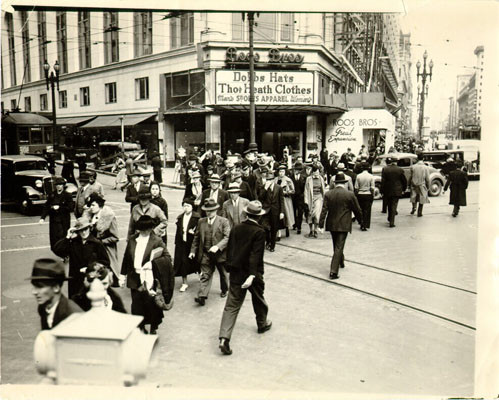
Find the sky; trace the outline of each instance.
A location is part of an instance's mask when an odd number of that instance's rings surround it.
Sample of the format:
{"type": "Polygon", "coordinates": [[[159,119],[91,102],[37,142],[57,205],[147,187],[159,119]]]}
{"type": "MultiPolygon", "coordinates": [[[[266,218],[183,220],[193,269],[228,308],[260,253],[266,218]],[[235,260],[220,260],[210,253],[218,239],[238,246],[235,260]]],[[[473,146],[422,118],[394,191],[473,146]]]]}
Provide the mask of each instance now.
{"type": "MultiPolygon", "coordinates": [[[[484,45],[484,74],[489,69],[494,67],[487,56],[491,50],[491,44],[497,46],[496,40],[497,36],[497,10],[492,1],[483,1],[469,0],[433,1],[404,1],[407,13],[401,17],[401,28],[404,33],[411,33],[411,56],[413,63],[413,86],[417,91],[416,68],[415,64],[419,59],[423,64],[423,54],[426,49],[428,53],[427,63],[432,59],[434,64],[432,80],[429,84],[428,96],[425,106],[425,115],[430,117],[429,124],[431,129],[440,129],[443,121],[449,116],[449,97],[454,97],[456,92],[456,76],[462,74],[471,74],[476,71],[471,67],[476,67],[476,57],[473,52],[477,46],[484,45]]],[[[418,99],[415,91],[414,98],[418,99]]]]}

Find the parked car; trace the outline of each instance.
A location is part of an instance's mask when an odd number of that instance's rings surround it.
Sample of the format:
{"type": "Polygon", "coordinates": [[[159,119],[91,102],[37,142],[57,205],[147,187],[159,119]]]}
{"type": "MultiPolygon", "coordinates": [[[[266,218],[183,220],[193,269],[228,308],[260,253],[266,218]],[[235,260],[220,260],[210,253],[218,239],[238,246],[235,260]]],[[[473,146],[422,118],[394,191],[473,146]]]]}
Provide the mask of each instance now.
{"type": "MultiPolygon", "coordinates": [[[[22,214],[29,214],[35,206],[42,206],[47,200],[48,195],[55,190],[53,179],[53,175],[49,173],[46,160],[42,157],[27,155],[6,155],[1,157],[1,174],[2,204],[16,204],[22,214]]],[[[76,195],[77,187],[71,183],[66,184],[66,189],[74,198],[76,195]]]]}
{"type": "MultiPolygon", "coordinates": [[[[410,167],[417,162],[417,155],[410,153],[391,153],[389,154],[381,155],[376,158],[372,166],[372,174],[374,175],[376,188],[375,187],[374,199],[380,199],[382,196],[380,191],[381,181],[381,173],[383,168],[387,165],[386,160],[388,157],[397,159],[397,165],[403,169],[407,179],[409,178],[410,172],[410,167]]],[[[430,196],[439,196],[446,181],[445,176],[437,169],[427,164],[430,169],[430,187],[428,190],[430,196]]],[[[407,193],[411,192],[409,186],[407,189],[407,193]]]]}
{"type": "Polygon", "coordinates": [[[457,150],[437,150],[433,151],[427,151],[423,152],[423,159],[426,164],[431,166],[437,169],[441,170],[449,157],[451,157],[456,161],[460,161],[464,163],[464,155],[463,151],[457,150]]]}

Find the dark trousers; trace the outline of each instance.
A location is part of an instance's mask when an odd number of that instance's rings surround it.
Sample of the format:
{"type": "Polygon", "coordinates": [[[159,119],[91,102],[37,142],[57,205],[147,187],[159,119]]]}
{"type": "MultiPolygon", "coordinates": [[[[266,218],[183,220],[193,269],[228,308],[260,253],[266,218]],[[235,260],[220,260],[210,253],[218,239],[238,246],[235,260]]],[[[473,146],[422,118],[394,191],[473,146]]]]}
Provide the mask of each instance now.
{"type": "Polygon", "coordinates": [[[363,226],[366,228],[370,228],[371,212],[372,205],[373,201],[373,195],[371,194],[357,194],[357,198],[361,209],[362,210],[363,222],[363,226]]]}
{"type": "Polygon", "coordinates": [[[382,213],[386,213],[387,211],[387,197],[383,195],[382,200],[382,213]]]}
{"type": "Polygon", "coordinates": [[[399,198],[398,196],[392,196],[387,198],[388,218],[388,220],[390,224],[390,226],[394,225],[395,218],[396,212],[397,214],[397,209],[399,198]]]}
{"type": "Polygon", "coordinates": [[[268,306],[264,298],[264,282],[263,277],[256,276],[253,281],[252,285],[247,289],[242,289],[240,283],[235,283],[231,282],[229,292],[223,313],[219,334],[219,338],[225,338],[230,340],[239,311],[243,305],[247,290],[251,293],[253,307],[256,318],[257,326],[260,328],[264,326],[267,320],[268,306]]]}
{"type": "Polygon", "coordinates": [[[333,244],[334,252],[333,257],[331,262],[330,273],[338,273],[340,266],[344,268],[344,256],[343,252],[347,237],[348,232],[338,232],[332,231],[331,233],[333,244]]]}
{"type": "Polygon", "coordinates": [[[303,199],[298,199],[292,198],[294,214],[295,221],[295,225],[298,230],[301,230],[302,223],[303,219],[304,207],[304,203],[303,199]]]}
{"type": "Polygon", "coordinates": [[[200,268],[200,285],[198,293],[198,297],[202,297],[207,298],[211,288],[212,280],[215,269],[215,267],[218,271],[220,276],[220,287],[222,292],[227,292],[228,286],[227,273],[225,269],[224,263],[219,263],[213,259],[203,255],[200,268]]]}
{"type": "Polygon", "coordinates": [[[266,243],[271,249],[275,248],[277,232],[279,229],[279,221],[274,219],[271,214],[270,216],[269,214],[267,222],[268,221],[266,229],[266,243]]]}

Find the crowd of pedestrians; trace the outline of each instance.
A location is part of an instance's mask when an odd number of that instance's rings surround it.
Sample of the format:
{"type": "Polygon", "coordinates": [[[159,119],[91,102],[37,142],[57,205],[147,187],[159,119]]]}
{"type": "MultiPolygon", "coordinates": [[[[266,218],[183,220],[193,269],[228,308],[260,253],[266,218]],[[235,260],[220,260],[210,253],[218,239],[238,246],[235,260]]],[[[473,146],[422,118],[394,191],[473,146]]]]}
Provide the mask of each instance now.
{"type": "MultiPolygon", "coordinates": [[[[160,182],[151,180],[151,171],[127,167],[125,200],[130,206],[126,249],[120,266],[118,260],[118,224],[114,211],[106,203],[104,190],[93,171],[81,170],[75,202],[64,189],[67,179],[54,177],[55,188],[44,208],[40,221],[50,218],[50,245],[53,252],[69,263],[68,300],[62,295],[61,289],[66,277],[60,261],[48,259],[36,260],[31,278],[40,307],[45,304],[45,312],[40,308],[43,329],[50,329],[60,321],[61,314],[90,309],[90,304],[86,295],[93,279],[101,279],[106,290],[106,305],[115,311],[126,312],[119,295],[113,288],[126,286],[131,292],[131,313],[145,317],[139,328],[146,333],[156,334],[164,313],[173,307],[174,276],[182,277],[180,292],[186,292],[190,286],[189,275],[200,274],[194,302],[201,307],[207,304],[215,271],[219,277],[220,297],[227,297],[220,328],[220,350],[227,355],[232,353],[229,343],[237,315],[243,303],[247,290],[251,293],[259,333],[265,333],[273,324],[267,319],[268,307],[264,297],[263,260],[265,251],[275,252],[277,243],[293,234],[301,235],[304,226],[306,239],[314,240],[325,230],[330,232],[334,251],[329,272],[330,279],[339,279],[339,269],[345,267],[343,251],[354,222],[365,232],[371,229],[371,212],[376,186],[371,170],[376,152],[369,152],[363,145],[355,156],[351,149],[340,155],[323,151],[305,161],[299,156],[292,158],[287,152],[279,163],[274,157],[259,153],[255,145],[251,145],[242,155],[232,153],[224,160],[220,154],[209,151],[203,154],[193,152],[187,156],[184,171],[185,188],[182,203],[182,213],[176,217],[175,247],[173,260],[167,249],[168,202],[162,195],[160,182]],[[47,295],[39,294],[45,282],[50,289],[47,295]],[[76,216],[76,223],[70,228],[71,212],[76,216]]],[[[411,193],[412,213],[422,218],[424,204],[428,204],[429,170],[418,152],[418,162],[411,167],[408,179],[393,157],[388,157],[381,174],[380,190],[386,206],[388,226],[394,228],[398,202],[408,187],[411,193]]],[[[460,206],[466,206],[467,175],[456,165],[451,165],[445,190],[450,187],[454,218],[458,215],[460,206]]],[[[157,159],[153,170],[155,179],[159,178],[157,159]]]]}

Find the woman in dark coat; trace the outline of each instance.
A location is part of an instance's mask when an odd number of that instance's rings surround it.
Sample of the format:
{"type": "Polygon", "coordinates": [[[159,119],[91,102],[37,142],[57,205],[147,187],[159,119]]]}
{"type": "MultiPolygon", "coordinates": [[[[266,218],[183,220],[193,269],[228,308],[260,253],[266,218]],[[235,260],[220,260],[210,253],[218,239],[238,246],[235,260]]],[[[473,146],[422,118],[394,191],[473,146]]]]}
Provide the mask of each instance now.
{"type": "Polygon", "coordinates": [[[46,217],[50,215],[49,226],[50,244],[52,251],[57,241],[65,237],[70,226],[71,217],[71,213],[74,208],[72,197],[65,189],[66,182],[64,178],[60,177],[54,177],[55,191],[50,194],[44,206],[42,214],[39,223],[43,223],[46,217]]]}
{"type": "Polygon", "coordinates": [[[196,212],[200,213],[201,201],[204,188],[201,182],[201,175],[198,171],[194,171],[191,176],[191,182],[187,184],[185,190],[183,199],[190,198],[194,199],[193,205],[195,213],[196,212]]]}
{"type": "Polygon", "coordinates": [[[175,276],[182,276],[182,285],[179,291],[183,292],[188,288],[187,279],[187,275],[197,272],[199,272],[199,267],[196,261],[188,258],[200,215],[193,211],[194,202],[192,198],[184,198],[183,203],[184,212],[177,217],[176,224],[177,226],[175,238],[175,245],[174,262],[175,276]]]}
{"type": "MultiPolygon", "coordinates": [[[[157,182],[152,182],[150,188],[151,196],[152,196],[150,201],[151,203],[156,205],[162,210],[165,215],[167,222],[168,220],[168,205],[166,200],[161,196],[161,192],[159,183],[157,182]]],[[[162,238],[165,244],[167,244],[167,232],[165,228],[164,234],[162,238]]]]}
{"type": "Polygon", "coordinates": [[[76,180],[74,174],[74,164],[72,160],[68,159],[63,162],[63,165],[61,175],[64,179],[65,178],[68,183],[72,183],[76,185],[76,180]]]}
{"type": "Polygon", "coordinates": [[[467,172],[459,169],[454,165],[453,167],[454,169],[450,171],[448,179],[444,187],[444,193],[450,186],[450,199],[449,204],[454,206],[452,216],[456,218],[459,212],[460,206],[466,206],[466,190],[468,186],[468,179],[467,172]]]}

